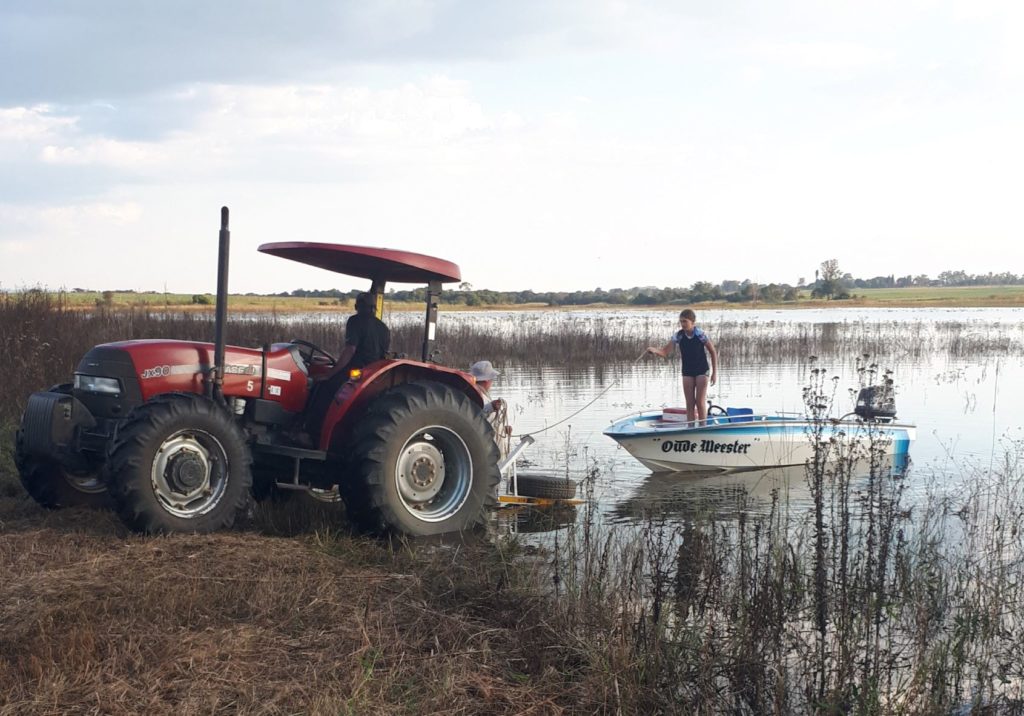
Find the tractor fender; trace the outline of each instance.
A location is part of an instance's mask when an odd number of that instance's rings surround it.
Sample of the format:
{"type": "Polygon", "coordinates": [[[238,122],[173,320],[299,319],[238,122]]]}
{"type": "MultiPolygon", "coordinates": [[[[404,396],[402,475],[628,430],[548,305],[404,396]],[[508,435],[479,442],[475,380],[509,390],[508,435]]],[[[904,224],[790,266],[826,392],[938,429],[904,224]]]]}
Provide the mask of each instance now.
{"type": "Polygon", "coordinates": [[[320,433],[320,449],[327,450],[349,431],[365,410],[368,404],[380,393],[402,384],[420,380],[429,380],[449,386],[467,395],[477,406],[483,407],[485,397],[475,383],[475,379],[467,372],[434,364],[404,359],[376,361],[363,369],[360,379],[346,381],[337,392],[325,416],[320,433]]]}

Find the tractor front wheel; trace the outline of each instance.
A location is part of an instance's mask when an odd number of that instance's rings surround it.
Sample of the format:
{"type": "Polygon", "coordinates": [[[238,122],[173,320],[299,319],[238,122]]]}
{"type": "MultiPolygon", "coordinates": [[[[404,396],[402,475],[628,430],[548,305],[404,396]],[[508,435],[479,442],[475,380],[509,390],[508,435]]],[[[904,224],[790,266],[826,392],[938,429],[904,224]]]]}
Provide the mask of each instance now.
{"type": "Polygon", "coordinates": [[[248,507],[251,487],[251,457],[243,433],[226,410],[202,396],[187,394],[172,394],[156,398],[134,409],[119,429],[108,450],[106,479],[119,516],[133,530],[149,533],[184,532],[209,532],[231,526],[239,513],[248,507]]]}
{"type": "Polygon", "coordinates": [[[500,474],[497,466],[499,455],[491,428],[478,407],[463,393],[443,384],[427,381],[400,385],[376,398],[349,441],[347,474],[339,486],[352,520],[362,529],[374,532],[388,532],[417,536],[447,533],[471,528],[484,520],[487,508],[494,505],[500,474]]]}

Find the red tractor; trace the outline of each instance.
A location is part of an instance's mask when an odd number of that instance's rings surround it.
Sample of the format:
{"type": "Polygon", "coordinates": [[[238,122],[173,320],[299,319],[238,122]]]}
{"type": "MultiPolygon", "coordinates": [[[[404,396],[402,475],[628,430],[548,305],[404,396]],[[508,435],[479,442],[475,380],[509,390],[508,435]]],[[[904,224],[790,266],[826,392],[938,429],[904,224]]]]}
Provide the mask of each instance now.
{"type": "Polygon", "coordinates": [[[421,361],[387,357],[352,372],[321,415],[311,415],[313,377],[331,370],[335,359],[322,348],[301,339],[254,348],[225,346],[229,238],[227,210],[222,209],[214,344],[169,340],[136,340],[97,345],[80,360],[72,382],[30,395],[17,438],[16,460],[23,485],[35,500],[49,508],[110,502],[127,526],[141,532],[207,532],[230,526],[254,496],[279,488],[323,493],[338,488],[353,523],[366,531],[421,535],[458,531],[478,524],[496,500],[499,454],[491,427],[481,411],[485,398],[469,374],[430,362],[441,284],[461,281],[460,268],[451,262],[410,252],[354,246],[296,242],[263,244],[259,251],[368,280],[379,318],[386,282],[426,283],[427,309],[421,361]]]}

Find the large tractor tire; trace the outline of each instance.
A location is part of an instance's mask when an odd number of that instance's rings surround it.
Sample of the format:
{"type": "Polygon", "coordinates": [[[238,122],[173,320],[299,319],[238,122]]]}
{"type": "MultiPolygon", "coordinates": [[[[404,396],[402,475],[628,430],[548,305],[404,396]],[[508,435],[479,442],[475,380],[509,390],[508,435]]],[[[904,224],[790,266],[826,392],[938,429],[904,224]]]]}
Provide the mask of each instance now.
{"type": "Polygon", "coordinates": [[[55,460],[25,454],[22,448],[22,441],[20,430],[16,442],[15,461],[23,487],[36,502],[49,509],[56,509],[82,506],[93,508],[107,508],[111,506],[111,500],[104,483],[95,472],[76,473],[67,469],[55,460]]]}
{"type": "Polygon", "coordinates": [[[249,504],[252,478],[250,453],[243,433],[226,410],[202,396],[187,394],[173,394],[158,397],[134,409],[119,428],[108,450],[106,480],[119,516],[133,530],[148,533],[187,532],[208,532],[230,527],[249,504]]]}
{"type": "Polygon", "coordinates": [[[347,442],[347,471],[339,487],[351,520],[364,531],[421,536],[466,530],[483,522],[488,508],[496,504],[499,453],[491,428],[479,409],[465,394],[439,383],[427,381],[400,385],[376,398],[347,442]]]}

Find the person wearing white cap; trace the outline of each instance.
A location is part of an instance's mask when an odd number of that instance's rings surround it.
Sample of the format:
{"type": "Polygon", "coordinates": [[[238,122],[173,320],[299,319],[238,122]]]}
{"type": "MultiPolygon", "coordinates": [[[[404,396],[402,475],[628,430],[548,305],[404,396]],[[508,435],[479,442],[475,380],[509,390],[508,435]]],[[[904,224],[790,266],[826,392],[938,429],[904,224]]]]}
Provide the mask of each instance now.
{"type": "MultiPolygon", "coordinates": [[[[470,374],[474,376],[477,385],[489,399],[489,392],[495,378],[501,374],[492,365],[490,361],[482,360],[473,364],[469,370],[470,374]]],[[[499,398],[486,403],[483,407],[483,415],[488,416],[495,411],[500,409],[504,404],[503,400],[499,398]]]]}
{"type": "Polygon", "coordinates": [[[490,401],[489,392],[494,380],[500,373],[493,366],[490,361],[482,360],[473,364],[468,371],[475,378],[476,384],[489,400],[482,406],[482,413],[490,424],[494,431],[494,437],[502,460],[509,453],[512,428],[507,422],[507,408],[504,400],[499,398],[490,401]]]}

